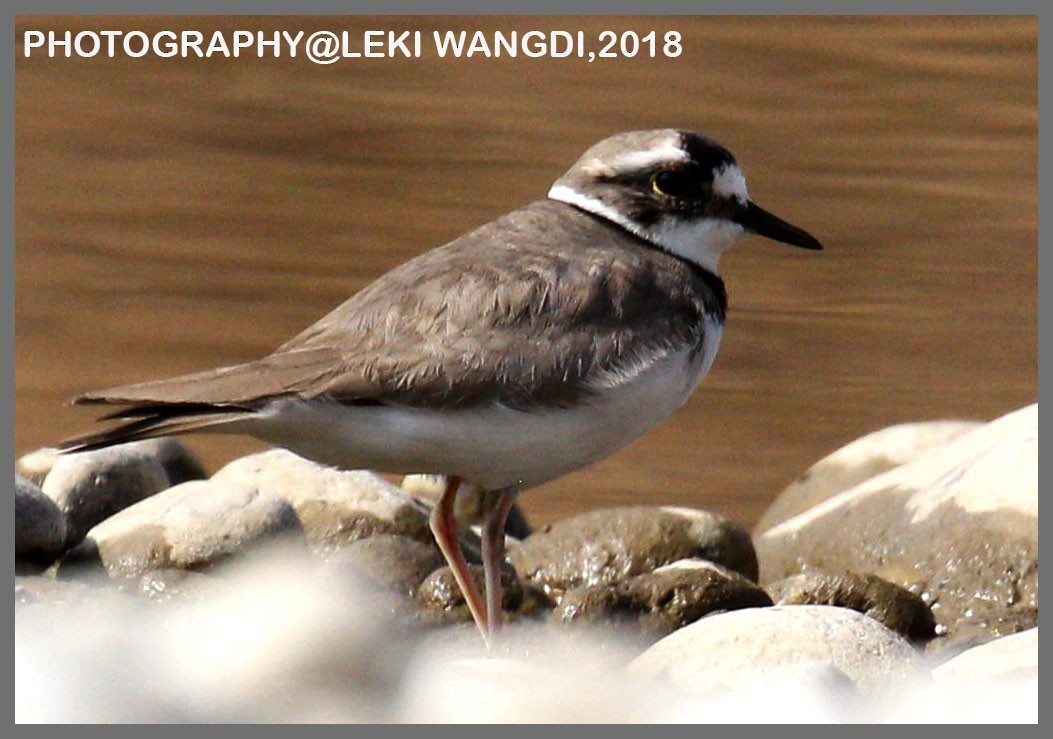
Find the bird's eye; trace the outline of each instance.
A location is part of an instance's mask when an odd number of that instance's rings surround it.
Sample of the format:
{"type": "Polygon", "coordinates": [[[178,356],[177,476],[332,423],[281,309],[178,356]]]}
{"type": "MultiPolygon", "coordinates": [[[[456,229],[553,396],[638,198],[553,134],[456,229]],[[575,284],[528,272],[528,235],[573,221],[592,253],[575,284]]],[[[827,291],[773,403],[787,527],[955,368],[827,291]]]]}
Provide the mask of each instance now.
{"type": "Polygon", "coordinates": [[[675,198],[687,196],[694,188],[693,180],[689,173],[679,169],[668,169],[659,171],[652,177],[652,188],[657,194],[675,198]]]}

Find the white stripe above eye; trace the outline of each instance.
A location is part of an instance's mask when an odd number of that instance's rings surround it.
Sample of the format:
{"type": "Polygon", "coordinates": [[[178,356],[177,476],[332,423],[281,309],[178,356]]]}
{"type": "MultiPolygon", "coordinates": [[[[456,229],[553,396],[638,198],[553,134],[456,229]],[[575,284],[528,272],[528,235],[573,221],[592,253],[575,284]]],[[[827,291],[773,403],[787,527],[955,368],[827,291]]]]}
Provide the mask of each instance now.
{"type": "Polygon", "coordinates": [[[664,164],[672,164],[690,161],[690,155],[677,144],[671,143],[658,147],[640,151],[629,152],[613,159],[608,163],[610,168],[617,172],[626,172],[643,171],[664,164]]]}

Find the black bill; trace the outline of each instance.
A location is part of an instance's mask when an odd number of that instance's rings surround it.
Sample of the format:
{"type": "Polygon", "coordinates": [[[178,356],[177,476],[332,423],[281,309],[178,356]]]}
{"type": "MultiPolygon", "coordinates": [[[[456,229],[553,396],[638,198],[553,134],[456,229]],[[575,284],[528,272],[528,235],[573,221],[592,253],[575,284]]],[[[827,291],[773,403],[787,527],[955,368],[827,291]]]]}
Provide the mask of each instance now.
{"type": "Polygon", "coordinates": [[[753,203],[749,201],[745,212],[735,220],[750,232],[784,243],[806,249],[819,250],[823,248],[819,241],[803,230],[784,221],[753,203]]]}

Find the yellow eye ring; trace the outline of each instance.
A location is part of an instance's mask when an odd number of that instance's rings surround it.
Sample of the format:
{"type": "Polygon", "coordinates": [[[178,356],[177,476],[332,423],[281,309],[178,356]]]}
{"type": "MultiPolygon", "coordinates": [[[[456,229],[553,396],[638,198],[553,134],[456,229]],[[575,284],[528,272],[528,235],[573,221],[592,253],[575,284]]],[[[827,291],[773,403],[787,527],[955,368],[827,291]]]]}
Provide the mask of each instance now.
{"type": "Polygon", "coordinates": [[[679,169],[664,169],[654,174],[651,179],[652,188],[655,193],[662,196],[672,198],[682,198],[689,194],[694,188],[694,183],[689,173],[679,169]]]}

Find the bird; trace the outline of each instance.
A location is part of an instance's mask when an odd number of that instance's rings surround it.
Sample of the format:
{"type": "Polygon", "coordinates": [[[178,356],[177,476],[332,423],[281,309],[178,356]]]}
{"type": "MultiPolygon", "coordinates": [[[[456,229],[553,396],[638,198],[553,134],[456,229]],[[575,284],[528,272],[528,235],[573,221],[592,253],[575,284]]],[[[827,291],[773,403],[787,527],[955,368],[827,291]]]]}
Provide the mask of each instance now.
{"type": "Polygon", "coordinates": [[[89,450],[147,438],[194,432],[247,434],[325,465],[400,474],[440,475],[444,483],[428,522],[486,645],[495,640],[503,624],[500,566],[504,555],[506,519],[521,492],[606,458],[665,419],[687,400],[713,364],[722,336],[728,300],[718,263],[725,250],[754,234],[803,249],[823,249],[818,239],[751,202],[740,165],[729,151],[707,135],[673,128],[617,133],[594,144],[538,199],[392,269],[265,357],[237,365],[82,394],[73,403],[118,406],[100,419],[111,427],[62,442],[63,452],[89,450]],[[484,491],[488,512],[481,528],[484,595],[475,583],[457,538],[455,503],[461,485],[484,491]]]}

